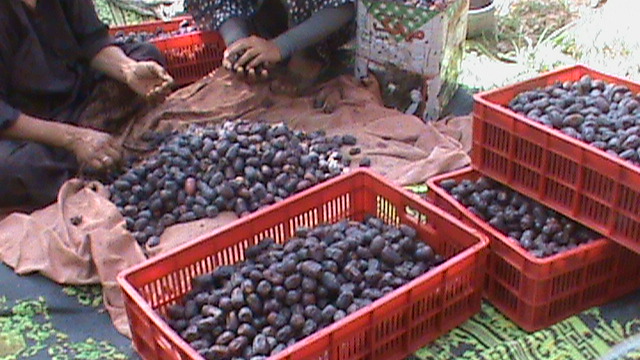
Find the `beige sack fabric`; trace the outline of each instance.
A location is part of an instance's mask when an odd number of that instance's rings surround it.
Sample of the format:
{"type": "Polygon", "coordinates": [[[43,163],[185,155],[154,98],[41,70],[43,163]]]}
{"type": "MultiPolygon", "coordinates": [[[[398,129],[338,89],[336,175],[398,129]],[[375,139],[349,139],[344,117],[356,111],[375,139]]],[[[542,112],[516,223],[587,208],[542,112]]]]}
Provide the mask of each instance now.
{"type": "MultiPolygon", "coordinates": [[[[457,118],[433,124],[425,124],[418,118],[383,108],[376,81],[371,81],[365,86],[352,77],[340,77],[326,84],[312,96],[294,99],[271,94],[267,85],[246,85],[225,71],[217,71],[207,78],[175,93],[163,104],[151,111],[133,126],[127,143],[136,144],[141,135],[150,130],[181,128],[193,123],[210,123],[239,118],[255,121],[261,120],[273,123],[284,122],[294,129],[307,131],[326,130],[328,134],[351,134],[356,136],[363,153],[354,157],[355,167],[363,156],[371,158],[373,169],[401,186],[424,182],[431,176],[468,165],[471,127],[470,118],[457,118]],[[329,113],[317,108],[318,98],[328,99],[333,112],[329,113]]],[[[58,283],[79,285],[99,283],[103,285],[106,306],[117,329],[125,335],[130,336],[120,292],[115,281],[118,272],[145,260],[145,255],[129,232],[125,230],[123,218],[108,198],[107,192],[102,185],[71,180],[61,189],[57,203],[30,215],[14,214],[0,222],[0,259],[19,274],[39,273],[58,283]]],[[[148,251],[148,256],[155,256],[237,219],[234,214],[224,213],[215,219],[177,225],[166,230],[161,239],[161,246],[148,251]]]]}

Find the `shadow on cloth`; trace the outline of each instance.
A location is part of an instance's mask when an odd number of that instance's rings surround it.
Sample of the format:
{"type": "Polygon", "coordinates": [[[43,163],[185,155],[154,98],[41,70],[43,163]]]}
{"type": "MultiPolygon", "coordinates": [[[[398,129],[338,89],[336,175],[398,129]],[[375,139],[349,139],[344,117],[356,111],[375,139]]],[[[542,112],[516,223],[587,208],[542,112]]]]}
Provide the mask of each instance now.
{"type": "MultiPolygon", "coordinates": [[[[193,85],[176,92],[161,105],[152,110],[136,123],[127,139],[127,143],[137,144],[147,131],[180,129],[195,123],[203,124],[220,122],[230,119],[260,120],[272,123],[284,122],[294,129],[308,131],[325,130],[329,135],[350,134],[357,136],[362,153],[352,159],[356,167],[361,157],[369,157],[372,161],[372,168],[400,186],[424,182],[431,176],[465,166],[470,162],[469,156],[471,127],[470,117],[454,118],[432,124],[425,124],[420,119],[383,107],[377,83],[371,79],[364,85],[351,77],[343,76],[326,83],[312,96],[301,98],[274,96],[265,84],[249,85],[234,79],[232,75],[221,70],[193,85]],[[317,99],[328,100],[332,112],[327,114],[327,106],[317,99]]],[[[71,285],[102,284],[105,303],[116,328],[125,336],[131,337],[120,291],[115,280],[119,272],[145,260],[145,255],[125,226],[124,219],[109,200],[107,191],[101,184],[70,180],[61,189],[57,203],[29,215],[16,213],[0,222],[0,259],[19,274],[40,273],[58,283],[71,285]]],[[[177,225],[166,230],[161,239],[161,245],[147,253],[153,257],[238,219],[233,213],[223,213],[215,219],[177,225]]]]}

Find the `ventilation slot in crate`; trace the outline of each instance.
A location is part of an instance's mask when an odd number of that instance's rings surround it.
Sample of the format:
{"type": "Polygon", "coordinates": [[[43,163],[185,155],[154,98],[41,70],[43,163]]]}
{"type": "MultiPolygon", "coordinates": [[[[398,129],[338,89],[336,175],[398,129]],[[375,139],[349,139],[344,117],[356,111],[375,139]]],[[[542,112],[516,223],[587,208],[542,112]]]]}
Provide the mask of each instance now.
{"type": "Polygon", "coordinates": [[[583,268],[577,270],[569,272],[565,274],[553,278],[551,286],[551,297],[555,297],[569,291],[575,290],[578,286],[583,280],[583,268]]]}
{"type": "Polygon", "coordinates": [[[345,360],[357,360],[364,359],[369,349],[366,333],[361,331],[357,331],[355,335],[353,335],[346,339],[340,339],[338,347],[338,359],[345,360]]]}
{"type": "Polygon", "coordinates": [[[387,224],[398,225],[400,220],[398,214],[397,208],[393,204],[383,197],[377,196],[377,211],[378,217],[387,223],[387,224]]]}
{"type": "Polygon", "coordinates": [[[588,197],[582,196],[581,200],[580,215],[589,219],[595,221],[599,223],[606,223],[606,221],[609,217],[610,213],[610,207],[588,197]]]}
{"type": "Polygon", "coordinates": [[[634,238],[634,235],[640,233],[640,222],[632,219],[622,214],[618,214],[616,222],[615,234],[627,239],[634,241],[636,241],[639,239],[634,238]]]}
{"type": "Polygon", "coordinates": [[[546,184],[546,191],[544,195],[545,200],[551,203],[555,204],[564,208],[572,208],[573,198],[575,194],[573,190],[566,186],[557,182],[550,180],[548,180],[546,184]]]}
{"type": "Polygon", "coordinates": [[[515,146],[515,158],[522,164],[534,170],[540,171],[541,170],[543,155],[543,148],[521,138],[517,138],[515,146]]]}
{"type": "Polygon", "coordinates": [[[577,181],[578,173],[578,164],[571,160],[565,157],[555,153],[549,151],[548,167],[547,174],[555,180],[567,185],[571,186],[575,186],[577,181]]]}
{"type": "Polygon", "coordinates": [[[540,179],[540,175],[537,169],[533,169],[519,164],[514,164],[513,168],[514,170],[513,179],[514,183],[515,183],[533,191],[536,191],[538,188],[540,179]]]}
{"type": "Polygon", "coordinates": [[[614,198],[614,188],[615,182],[609,178],[598,172],[587,168],[584,168],[584,178],[583,191],[596,198],[604,202],[612,202],[614,198]]]}
{"type": "Polygon", "coordinates": [[[322,210],[323,219],[328,223],[332,223],[344,218],[345,216],[350,215],[349,210],[351,206],[350,196],[347,194],[336,198],[323,205],[322,210]]]}
{"type": "Polygon", "coordinates": [[[625,195],[620,196],[619,203],[619,207],[624,210],[631,214],[635,215],[637,219],[640,219],[640,192],[636,192],[625,186],[620,185],[621,187],[621,193],[625,195]]]}
{"type": "Polygon", "coordinates": [[[494,265],[494,271],[493,275],[498,279],[500,279],[503,283],[507,284],[516,292],[520,291],[521,286],[520,282],[521,278],[519,271],[499,256],[491,254],[491,261],[494,265]]]}
{"type": "Polygon", "coordinates": [[[505,310],[513,312],[517,311],[518,307],[519,300],[517,296],[511,291],[503,286],[497,281],[489,279],[489,286],[492,297],[491,301],[495,303],[502,306],[505,310]]]}
{"type": "Polygon", "coordinates": [[[489,174],[499,174],[503,176],[508,173],[508,166],[509,162],[507,158],[489,150],[481,150],[483,155],[483,162],[486,167],[486,172],[489,174]]]}
{"type": "Polygon", "coordinates": [[[485,123],[485,145],[496,151],[501,152],[505,155],[508,154],[510,137],[508,132],[504,130],[490,124],[485,123]]]}

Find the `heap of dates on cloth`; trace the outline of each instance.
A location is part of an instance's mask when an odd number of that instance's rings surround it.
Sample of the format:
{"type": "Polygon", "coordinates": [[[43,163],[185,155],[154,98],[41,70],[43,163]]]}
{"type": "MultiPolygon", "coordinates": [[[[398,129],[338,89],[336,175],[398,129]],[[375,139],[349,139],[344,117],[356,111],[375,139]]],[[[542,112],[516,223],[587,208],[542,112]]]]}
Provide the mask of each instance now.
{"type": "MultiPolygon", "coordinates": [[[[194,126],[183,132],[161,137],[147,139],[159,150],[142,161],[130,163],[121,173],[115,175],[110,187],[111,200],[125,218],[127,229],[131,231],[139,244],[149,248],[159,245],[161,235],[166,228],[176,224],[217,217],[221,211],[229,211],[241,216],[281,201],[292,195],[343,173],[352,162],[351,156],[361,153],[360,147],[356,147],[357,139],[351,135],[337,135],[329,137],[322,131],[308,133],[292,130],[283,124],[272,125],[262,122],[248,122],[239,120],[208,127],[194,126]],[[341,147],[349,147],[348,153],[341,152],[341,147]]],[[[367,167],[371,163],[369,158],[365,157],[359,161],[359,166],[367,167]]]]}

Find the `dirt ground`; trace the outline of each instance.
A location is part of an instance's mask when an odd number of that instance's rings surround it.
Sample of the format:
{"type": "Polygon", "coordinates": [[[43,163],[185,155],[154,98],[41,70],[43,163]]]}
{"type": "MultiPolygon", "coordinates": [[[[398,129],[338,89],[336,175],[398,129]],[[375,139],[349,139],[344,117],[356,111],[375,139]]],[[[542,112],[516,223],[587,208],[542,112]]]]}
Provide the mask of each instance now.
{"type": "Polygon", "coordinates": [[[468,40],[461,78],[462,85],[473,90],[489,89],[533,77],[539,73],[562,66],[583,63],[605,72],[635,80],[640,80],[640,39],[637,35],[640,30],[640,23],[633,17],[640,12],[640,1],[630,0],[495,0],[497,28],[495,32],[479,38],[468,40]]]}

